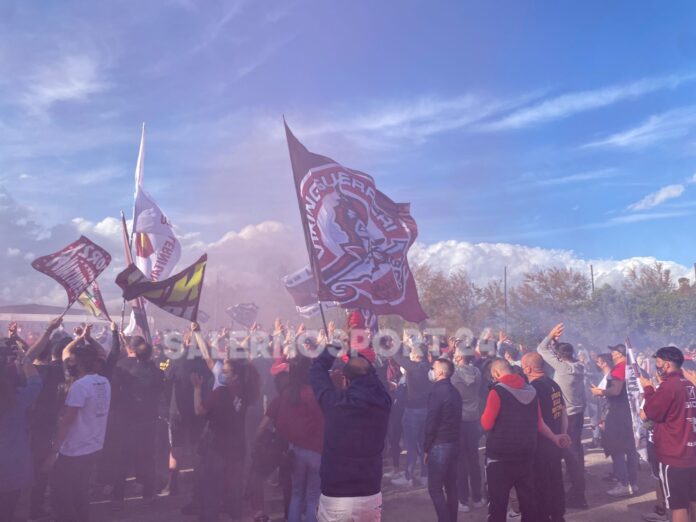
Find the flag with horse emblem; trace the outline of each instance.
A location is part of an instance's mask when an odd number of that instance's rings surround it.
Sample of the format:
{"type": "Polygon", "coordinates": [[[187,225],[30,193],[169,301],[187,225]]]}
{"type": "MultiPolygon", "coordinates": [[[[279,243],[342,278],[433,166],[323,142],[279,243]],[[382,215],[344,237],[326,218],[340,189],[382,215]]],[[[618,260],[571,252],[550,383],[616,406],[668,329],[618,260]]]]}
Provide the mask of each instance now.
{"type": "Polygon", "coordinates": [[[408,321],[420,322],[427,318],[420,304],[414,279],[407,262],[407,252],[417,237],[417,227],[408,203],[396,203],[377,189],[373,178],[367,174],[344,167],[330,158],[311,153],[301,144],[286,125],[286,134],[302,221],[313,273],[315,274],[319,301],[337,301],[341,307],[371,310],[377,315],[398,314],[408,321]]]}

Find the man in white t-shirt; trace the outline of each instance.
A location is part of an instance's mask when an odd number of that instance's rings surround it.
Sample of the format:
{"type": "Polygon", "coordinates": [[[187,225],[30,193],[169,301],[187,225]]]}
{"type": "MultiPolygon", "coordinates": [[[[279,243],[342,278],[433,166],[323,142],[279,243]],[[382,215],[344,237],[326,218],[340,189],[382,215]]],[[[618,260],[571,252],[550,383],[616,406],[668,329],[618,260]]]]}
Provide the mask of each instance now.
{"type": "Polygon", "coordinates": [[[99,362],[99,354],[94,347],[87,345],[74,347],[69,358],[65,360],[65,365],[74,365],[77,370],[77,378],[70,386],[58,424],[57,433],[47,465],[54,466],[52,474],[52,499],[56,522],[71,521],[87,521],[89,502],[89,479],[96,455],[103,447],[111,395],[110,381],[96,373],[99,362]]]}

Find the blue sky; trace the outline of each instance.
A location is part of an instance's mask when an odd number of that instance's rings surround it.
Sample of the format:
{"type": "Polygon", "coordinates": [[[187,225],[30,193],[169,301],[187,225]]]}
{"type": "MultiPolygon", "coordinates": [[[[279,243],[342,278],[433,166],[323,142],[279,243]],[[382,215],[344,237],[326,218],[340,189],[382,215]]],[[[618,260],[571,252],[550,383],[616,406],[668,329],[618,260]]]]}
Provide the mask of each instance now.
{"type": "Polygon", "coordinates": [[[29,219],[46,229],[76,219],[95,224],[130,209],[140,123],[148,124],[144,183],[184,236],[212,243],[228,232],[269,220],[286,223],[301,242],[282,124],[282,115],[309,149],[372,174],[382,190],[396,200],[410,201],[424,244],[441,241],[500,242],[571,251],[588,258],[615,259],[646,255],[690,265],[696,258],[693,226],[696,210],[696,34],[693,2],[585,2],[281,1],[104,1],[26,2],[3,0],[0,4],[0,182],[29,219]]]}

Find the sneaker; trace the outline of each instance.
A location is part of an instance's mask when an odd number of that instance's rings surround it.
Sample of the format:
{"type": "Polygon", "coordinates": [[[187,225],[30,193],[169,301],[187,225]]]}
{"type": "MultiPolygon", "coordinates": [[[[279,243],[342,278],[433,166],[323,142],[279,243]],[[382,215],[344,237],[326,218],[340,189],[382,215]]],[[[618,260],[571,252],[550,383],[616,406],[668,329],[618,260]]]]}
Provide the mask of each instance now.
{"type": "Polygon", "coordinates": [[[669,519],[666,513],[661,515],[654,511],[652,512],[643,514],[642,519],[648,522],[668,522],[669,519]]]}
{"type": "Polygon", "coordinates": [[[413,486],[413,481],[409,479],[408,480],[405,476],[401,476],[391,480],[391,484],[396,486],[403,487],[408,487],[413,486]]]}
{"type": "Polygon", "coordinates": [[[384,479],[389,480],[396,478],[404,474],[401,472],[397,470],[393,470],[384,473],[383,476],[384,479]]]}
{"type": "Polygon", "coordinates": [[[516,512],[512,510],[508,510],[507,516],[507,520],[516,522],[520,519],[521,515],[521,514],[516,512]]]}
{"type": "Polygon", "coordinates": [[[483,500],[478,500],[480,501],[473,501],[472,503],[472,507],[477,509],[485,506],[486,504],[487,503],[483,500]]]}
{"type": "Polygon", "coordinates": [[[471,510],[471,508],[466,504],[459,503],[458,511],[460,512],[469,513],[471,510]]]}
{"type": "Polygon", "coordinates": [[[607,490],[607,494],[614,497],[626,497],[631,496],[631,491],[630,487],[621,484],[617,484],[616,486],[608,491],[607,490]]]}
{"type": "Polygon", "coordinates": [[[631,494],[635,495],[636,494],[639,492],[639,488],[637,484],[631,484],[629,487],[631,491],[631,494]]]}

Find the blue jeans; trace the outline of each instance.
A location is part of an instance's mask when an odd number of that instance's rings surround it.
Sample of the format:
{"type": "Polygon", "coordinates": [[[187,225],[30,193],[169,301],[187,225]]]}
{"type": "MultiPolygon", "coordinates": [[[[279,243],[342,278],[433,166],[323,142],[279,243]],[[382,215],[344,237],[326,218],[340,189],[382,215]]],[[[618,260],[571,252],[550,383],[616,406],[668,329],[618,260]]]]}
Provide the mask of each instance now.
{"type": "Polygon", "coordinates": [[[423,446],[425,435],[425,423],[427,415],[427,408],[406,408],[402,419],[403,431],[403,436],[407,452],[406,479],[413,479],[417,461],[420,460],[421,477],[427,476],[427,471],[424,464],[423,446]]]}
{"type": "Polygon", "coordinates": [[[291,477],[291,488],[292,494],[288,514],[288,522],[301,522],[304,507],[305,522],[316,522],[320,493],[320,480],[319,471],[321,459],[321,455],[313,451],[295,446],[293,446],[294,462],[291,477]]]}
{"type": "Polygon", "coordinates": [[[457,522],[458,501],[457,482],[457,465],[458,443],[452,443],[444,443],[433,446],[428,455],[428,490],[436,512],[438,522],[457,522]]]}
{"type": "Polygon", "coordinates": [[[639,463],[639,458],[637,453],[635,450],[627,453],[615,453],[611,455],[614,476],[622,485],[626,486],[630,484],[637,484],[637,478],[639,463]]]}

